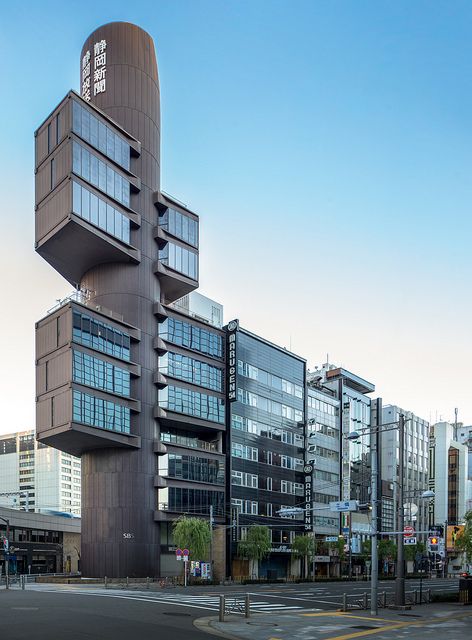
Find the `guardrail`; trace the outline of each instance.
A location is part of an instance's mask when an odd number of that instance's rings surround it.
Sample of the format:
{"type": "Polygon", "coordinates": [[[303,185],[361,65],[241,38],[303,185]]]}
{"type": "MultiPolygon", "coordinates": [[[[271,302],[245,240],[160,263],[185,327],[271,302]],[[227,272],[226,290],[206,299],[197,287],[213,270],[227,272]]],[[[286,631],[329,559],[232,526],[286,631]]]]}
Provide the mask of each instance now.
{"type": "MultiPolygon", "coordinates": [[[[371,600],[368,592],[364,592],[361,596],[343,593],[342,600],[342,612],[353,610],[365,610],[369,609],[371,600]]],[[[417,589],[409,591],[405,591],[405,605],[412,605],[427,604],[431,602],[432,598],[430,589],[417,589]]],[[[384,591],[378,594],[378,607],[384,609],[395,605],[395,593],[384,591]]]]}
{"type": "Polygon", "coordinates": [[[225,615],[236,614],[244,615],[246,619],[250,617],[250,595],[245,593],[243,597],[232,596],[230,597],[224,595],[220,595],[219,608],[219,622],[225,622],[225,615]]]}

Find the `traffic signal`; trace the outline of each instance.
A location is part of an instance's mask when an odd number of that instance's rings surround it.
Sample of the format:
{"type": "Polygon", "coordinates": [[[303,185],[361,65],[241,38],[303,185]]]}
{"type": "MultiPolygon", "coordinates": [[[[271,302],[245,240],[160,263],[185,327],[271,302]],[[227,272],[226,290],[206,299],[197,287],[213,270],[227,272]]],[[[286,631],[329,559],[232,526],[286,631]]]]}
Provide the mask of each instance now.
{"type": "Polygon", "coordinates": [[[432,536],[428,538],[428,551],[431,553],[437,553],[439,549],[439,537],[435,536],[432,536]]]}

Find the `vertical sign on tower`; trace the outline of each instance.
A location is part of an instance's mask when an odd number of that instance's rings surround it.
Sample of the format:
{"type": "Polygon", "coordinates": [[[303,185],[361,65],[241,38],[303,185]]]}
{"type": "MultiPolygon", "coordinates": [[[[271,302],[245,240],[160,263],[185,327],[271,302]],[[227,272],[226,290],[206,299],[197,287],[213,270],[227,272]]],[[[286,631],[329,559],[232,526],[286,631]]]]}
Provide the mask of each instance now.
{"type": "Polygon", "coordinates": [[[237,366],[237,332],[239,329],[239,320],[234,320],[228,323],[227,328],[227,402],[233,402],[237,400],[237,386],[236,382],[237,366]]]}
{"type": "Polygon", "coordinates": [[[81,71],[82,76],[81,83],[81,95],[84,100],[90,101],[93,87],[93,96],[106,91],[107,53],[107,41],[103,39],[94,44],[93,53],[93,59],[92,59],[90,50],[87,50],[82,58],[81,71]]]}
{"type": "Polygon", "coordinates": [[[346,439],[351,430],[350,427],[350,402],[348,400],[343,402],[342,415],[342,427],[343,443],[342,466],[342,491],[341,500],[350,500],[350,442],[346,439]]]}

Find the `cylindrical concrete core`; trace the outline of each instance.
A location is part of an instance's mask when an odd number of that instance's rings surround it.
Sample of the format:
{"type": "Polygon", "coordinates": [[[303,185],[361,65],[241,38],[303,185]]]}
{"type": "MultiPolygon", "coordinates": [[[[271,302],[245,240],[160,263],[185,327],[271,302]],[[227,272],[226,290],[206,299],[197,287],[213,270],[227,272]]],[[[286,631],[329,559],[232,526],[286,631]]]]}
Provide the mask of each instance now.
{"type": "Polygon", "coordinates": [[[140,192],[131,194],[130,207],[141,215],[141,227],[131,231],[131,244],[142,252],[140,264],[122,263],[98,265],[85,274],[80,285],[90,292],[90,302],[122,315],[124,321],[141,329],[140,343],[132,343],[131,360],[141,365],[141,376],[132,380],[131,396],[141,402],[141,411],[131,415],[131,433],[141,437],[141,448],[137,450],[105,449],[87,452],[82,457],[82,545],[81,568],[84,576],[141,577],[159,575],[159,526],[153,519],[157,496],[153,481],[157,471],[157,458],[153,451],[153,443],[159,432],[153,413],[157,400],[157,390],[152,376],[157,367],[157,356],[152,343],[158,327],[151,305],[160,299],[159,281],[153,272],[153,262],[158,258],[158,248],[153,236],[158,216],[152,197],[160,183],[160,104],[157,65],[153,41],[147,33],[135,25],[118,22],[104,25],[93,32],[87,39],[81,52],[81,94],[90,89],[90,101],[141,142],[141,155],[131,159],[130,171],[141,179],[140,192]],[[90,87],[83,86],[83,58],[90,59],[90,87]]]}

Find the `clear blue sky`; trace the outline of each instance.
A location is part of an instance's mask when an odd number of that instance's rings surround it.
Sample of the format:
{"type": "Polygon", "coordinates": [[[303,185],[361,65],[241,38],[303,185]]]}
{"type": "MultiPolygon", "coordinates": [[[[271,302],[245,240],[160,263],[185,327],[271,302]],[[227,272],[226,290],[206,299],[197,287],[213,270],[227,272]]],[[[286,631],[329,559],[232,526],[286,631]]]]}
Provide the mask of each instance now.
{"type": "Polygon", "coordinates": [[[154,36],[158,58],[162,101],[162,187],[189,204],[201,215],[201,291],[225,304],[226,318],[239,317],[245,327],[305,356],[311,366],[329,358],[375,383],[384,400],[414,411],[426,419],[452,419],[454,407],[459,407],[459,419],[472,423],[469,364],[472,357],[470,321],[472,161],[472,2],[446,1],[167,0],[150,2],[0,2],[0,96],[2,204],[2,290],[0,393],[0,431],[31,427],[34,422],[34,322],[71,288],[33,252],[33,131],[70,88],[78,89],[80,48],[87,35],[100,24],[117,19],[135,22],[154,36]]]}

